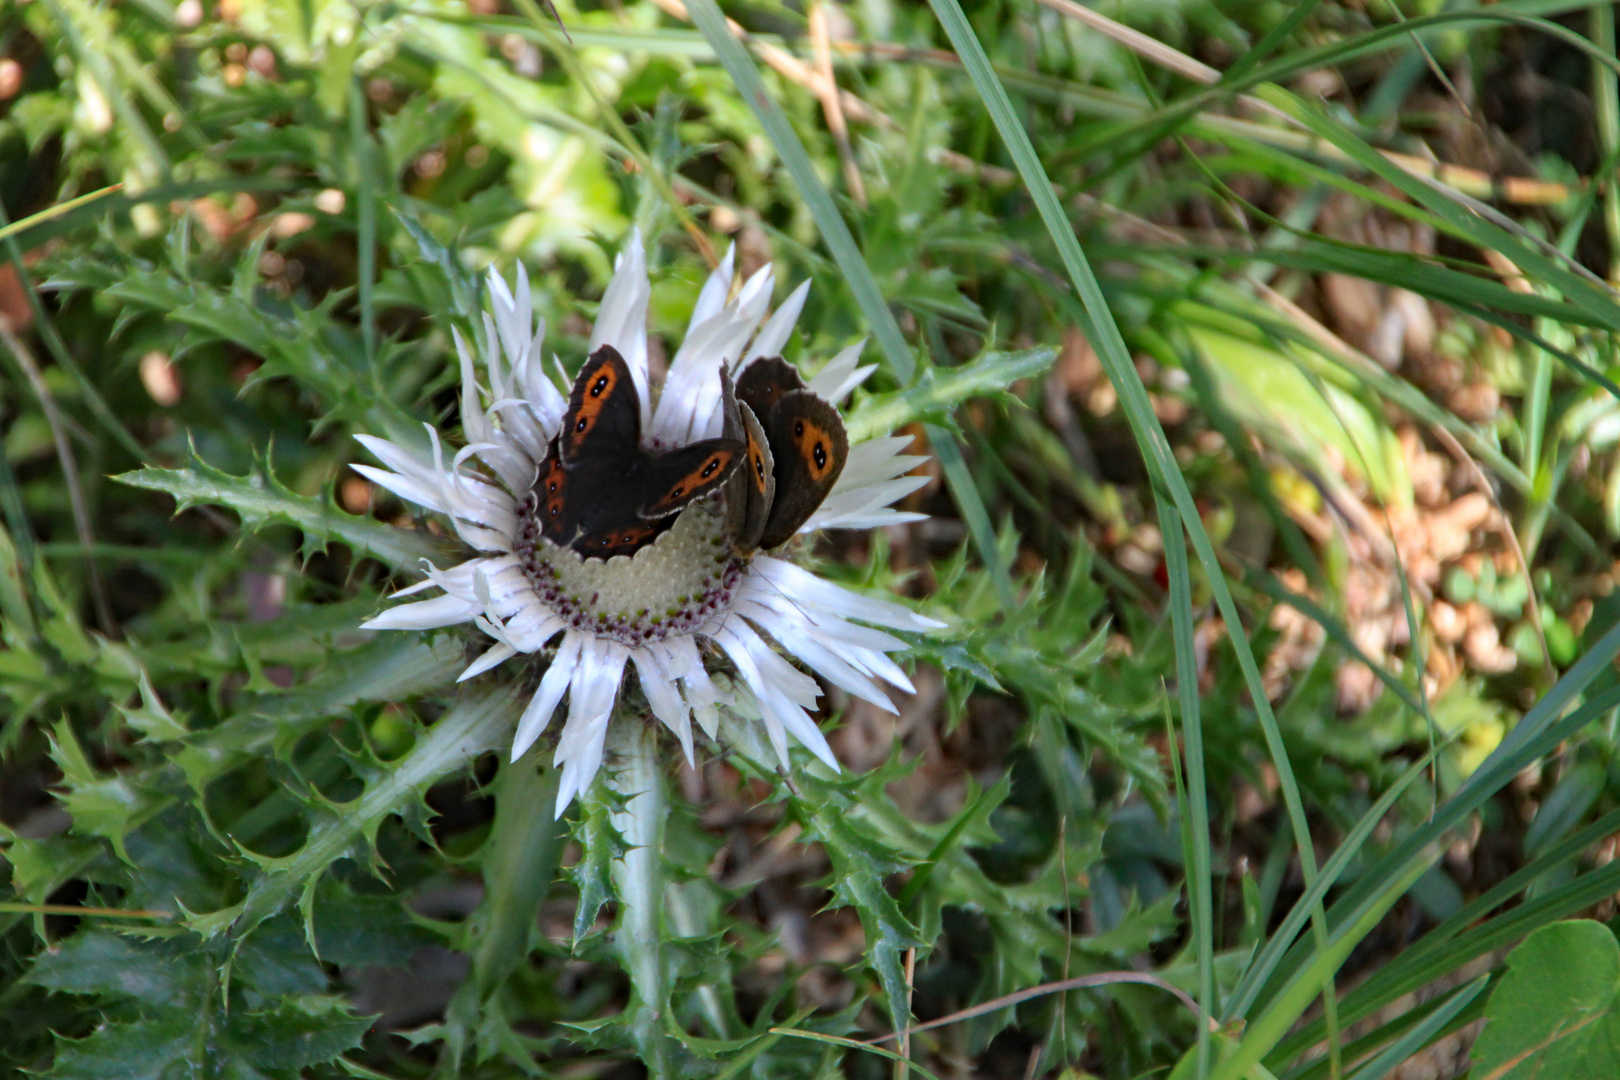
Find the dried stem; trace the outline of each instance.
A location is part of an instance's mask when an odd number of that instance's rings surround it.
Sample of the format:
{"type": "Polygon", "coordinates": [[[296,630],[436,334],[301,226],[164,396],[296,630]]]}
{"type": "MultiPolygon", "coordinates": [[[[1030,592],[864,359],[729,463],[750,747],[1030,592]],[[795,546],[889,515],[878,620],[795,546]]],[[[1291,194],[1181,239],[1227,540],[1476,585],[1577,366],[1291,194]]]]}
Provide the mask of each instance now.
{"type": "Polygon", "coordinates": [[[817,0],[808,8],[808,22],[815,66],[822,80],[818,89],[829,129],[835,142],[851,198],[860,206],[867,206],[867,199],[863,181],[855,158],[833,69],[830,45],[830,31],[824,0],[817,0]]]}

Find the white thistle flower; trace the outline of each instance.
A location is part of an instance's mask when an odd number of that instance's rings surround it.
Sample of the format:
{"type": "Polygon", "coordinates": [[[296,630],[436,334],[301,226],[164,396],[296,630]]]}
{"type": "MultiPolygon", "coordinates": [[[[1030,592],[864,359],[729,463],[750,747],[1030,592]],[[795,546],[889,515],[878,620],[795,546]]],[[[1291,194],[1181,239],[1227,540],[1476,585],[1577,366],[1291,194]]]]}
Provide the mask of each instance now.
{"type": "MultiPolygon", "coordinates": [[[[496,643],[459,676],[469,679],[516,655],[537,653],[556,642],[555,653],[517,727],[511,758],[518,759],[541,736],[566,693],[569,709],[554,760],[563,770],[557,814],[591,783],[602,761],[605,739],[627,663],[632,661],[651,711],[677,735],[689,763],[693,758],[692,718],[713,739],[720,707],[742,704],[730,695],[750,697],[785,768],[789,735],[835,770],[838,762],[808,712],[821,693],[815,680],[787,661],[769,641],[829,682],[890,712],[896,711],[879,682],[912,693],[912,683],[888,654],[906,648],[903,641],[873,626],[919,631],[943,626],[892,603],[854,594],[776,555],[737,549],[720,492],[690,503],[633,555],[588,559],[539,535],[536,481],[569,406],[542,366],[543,320],[534,321],[526,271],[519,265],[515,290],[491,270],[492,314],[484,314],[483,375],[459,332],[462,424],[469,443],[446,462],[439,434],[426,424],[433,457],[374,436],[356,436],[386,468],[356,465],[356,470],[401,497],[446,516],[477,556],[449,569],[427,568],[427,580],[394,594],[401,597],[437,587],[441,595],[391,608],[363,625],[370,629],[431,629],[470,621],[496,643]],[[734,675],[730,694],[710,679],[709,664],[727,664],[734,675]]],[[[622,356],[636,386],[643,448],[662,453],[721,436],[726,423],[722,370],[735,379],[752,361],[779,356],[807,296],[807,281],[767,320],[774,277],[767,265],[733,293],[733,254],[710,275],[661,389],[649,379],[646,321],[650,290],[640,235],[632,232],[601,303],[589,350],[610,346],[622,356]]],[[[922,518],[890,506],[926,481],[909,473],[923,458],[902,453],[909,438],[877,438],[853,445],[831,491],[798,530],[875,527],[922,518]]],[[[839,352],[805,387],[834,406],[876,369],[858,366],[861,342],[839,352]]]]}

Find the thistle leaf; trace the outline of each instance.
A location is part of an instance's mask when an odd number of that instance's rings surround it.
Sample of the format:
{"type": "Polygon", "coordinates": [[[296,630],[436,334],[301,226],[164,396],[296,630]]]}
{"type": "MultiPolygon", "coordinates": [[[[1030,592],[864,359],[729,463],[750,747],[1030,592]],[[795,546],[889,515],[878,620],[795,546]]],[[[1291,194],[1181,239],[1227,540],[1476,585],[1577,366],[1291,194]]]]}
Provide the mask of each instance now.
{"type": "Polygon", "coordinates": [[[222,505],[236,512],[249,532],[274,524],[292,525],[303,532],[306,552],[320,550],[328,541],[337,540],[351,547],[356,553],[374,557],[396,569],[418,571],[422,560],[443,560],[451,549],[435,538],[368,518],[347,514],[327,499],[299,495],[277,480],[263,464],[256,473],[237,478],[194,457],[188,467],[177,469],[148,468],[118,475],[114,479],[132,486],[167,493],[177,500],[177,512],[197,505],[222,505]]]}
{"type": "Polygon", "coordinates": [[[338,806],[310,828],[307,840],[298,851],[283,857],[260,860],[265,867],[239,903],[215,912],[192,916],[186,925],[208,938],[229,930],[237,939],[296,901],[305,917],[306,936],[313,950],[317,943],[312,917],[315,889],[321,877],[337,860],[359,854],[362,846],[371,843],[384,818],[418,807],[431,784],[469,765],[480,754],[498,748],[508,736],[516,717],[516,696],[510,688],[498,688],[464,700],[421,734],[412,750],[370,782],[356,799],[338,806]]]}
{"type": "Polygon", "coordinates": [[[869,398],[853,411],[846,424],[851,440],[893,433],[908,424],[923,420],[948,422],[951,412],[959,405],[971,399],[1002,395],[1014,381],[1037,376],[1046,371],[1056,359],[1057,351],[1047,346],[1013,352],[989,351],[964,364],[948,368],[932,367],[921,369],[915,381],[906,389],[869,398]]]}

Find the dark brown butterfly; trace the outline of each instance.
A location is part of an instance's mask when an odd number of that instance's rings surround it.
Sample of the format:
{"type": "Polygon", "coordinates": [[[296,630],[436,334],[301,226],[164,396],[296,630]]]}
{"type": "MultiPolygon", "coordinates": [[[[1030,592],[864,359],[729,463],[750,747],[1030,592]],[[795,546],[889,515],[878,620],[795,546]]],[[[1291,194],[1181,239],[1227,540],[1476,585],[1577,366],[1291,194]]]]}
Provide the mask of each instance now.
{"type": "Polygon", "coordinates": [[[590,356],[573,385],[562,426],[539,470],[535,488],[542,536],[585,556],[605,558],[632,554],[672,525],[678,512],[699,498],[722,489],[743,460],[744,442],[730,438],[704,440],[670,452],[658,453],[641,446],[641,412],[638,392],[627,363],[612,346],[603,346],[590,356]]]}
{"type": "Polygon", "coordinates": [[[836,408],[806,388],[796,369],[780,358],[757,359],[742,370],[735,387],[735,402],[728,400],[725,436],[743,442],[746,462],[727,490],[734,536],[740,550],[777,547],[789,540],[824,501],[839,477],[848,456],[848,438],[836,408]]]}

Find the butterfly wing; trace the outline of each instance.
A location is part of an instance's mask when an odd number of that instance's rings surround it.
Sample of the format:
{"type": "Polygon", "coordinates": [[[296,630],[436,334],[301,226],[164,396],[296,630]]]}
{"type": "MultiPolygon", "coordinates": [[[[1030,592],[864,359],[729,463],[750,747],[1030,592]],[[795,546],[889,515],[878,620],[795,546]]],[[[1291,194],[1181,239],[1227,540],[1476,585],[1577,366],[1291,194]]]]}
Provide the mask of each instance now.
{"type": "MultiPolygon", "coordinates": [[[[603,346],[590,356],[573,385],[562,428],[539,472],[536,488],[542,536],[590,559],[633,554],[672,525],[675,514],[695,500],[723,488],[736,472],[744,457],[746,443],[737,437],[708,440],[664,454],[655,454],[640,446],[640,402],[628,365],[612,346],[603,346]]],[[[733,409],[737,408],[728,381],[725,388],[733,409]]]]}
{"type": "Polygon", "coordinates": [[[848,438],[837,409],[809,390],[793,390],[782,394],[769,414],[766,431],[773,461],[774,495],[758,541],[761,548],[775,548],[790,539],[829,495],[848,458],[848,438]]]}
{"type": "Polygon", "coordinates": [[[575,501],[568,471],[563,465],[560,457],[558,439],[553,438],[547,457],[540,465],[534,488],[536,508],[541,534],[554,543],[566,545],[575,532],[575,501]]]}
{"type": "Polygon", "coordinates": [[[738,549],[746,553],[757,547],[764,532],[776,491],[773,454],[764,429],[751,408],[742,404],[739,409],[741,424],[744,430],[744,460],[731,482],[730,498],[734,506],[733,533],[738,549]]]}
{"type": "Polygon", "coordinates": [[[732,475],[726,486],[726,506],[730,530],[738,550],[747,554],[757,547],[774,492],[774,476],[769,445],[762,425],[752,409],[739,401],[729,373],[722,366],[721,375],[723,397],[724,437],[744,443],[744,462],[732,475]]]}
{"type": "Polygon", "coordinates": [[[745,444],[735,439],[718,438],[699,442],[652,458],[644,470],[637,488],[644,494],[638,513],[644,519],[658,519],[674,514],[695,500],[721,489],[743,461],[745,444]]]}
{"type": "Polygon", "coordinates": [[[738,399],[752,409],[756,417],[768,426],[771,410],[788,393],[805,389],[805,384],[796,369],[780,357],[755,359],[740,371],[737,381],[736,394],[738,399]]]}
{"type": "Polygon", "coordinates": [[[640,404],[634,380],[626,362],[614,347],[603,345],[590,355],[574,383],[558,440],[561,463],[569,468],[586,459],[597,460],[624,458],[636,453],[640,446],[640,404]]]}
{"type": "Polygon", "coordinates": [[[621,524],[607,527],[595,532],[578,532],[570,546],[578,553],[588,558],[610,558],[621,555],[632,556],[673,524],[674,519],[670,517],[654,520],[637,520],[630,524],[621,524]]]}

